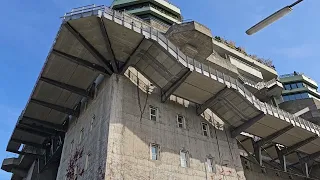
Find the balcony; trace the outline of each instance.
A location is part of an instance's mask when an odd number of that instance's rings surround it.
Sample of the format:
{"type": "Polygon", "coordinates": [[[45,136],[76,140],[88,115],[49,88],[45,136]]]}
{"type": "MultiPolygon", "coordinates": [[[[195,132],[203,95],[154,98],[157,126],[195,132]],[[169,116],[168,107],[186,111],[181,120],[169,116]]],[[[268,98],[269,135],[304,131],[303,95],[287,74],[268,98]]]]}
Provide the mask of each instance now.
{"type": "Polygon", "coordinates": [[[276,70],[262,63],[261,63],[254,59],[232,48],[223,43],[218,41],[214,38],[212,40],[214,48],[220,55],[230,55],[240,59],[253,66],[259,69],[263,76],[263,79],[268,81],[278,76],[276,70]]]}
{"type": "Polygon", "coordinates": [[[228,56],[231,63],[237,67],[239,72],[247,77],[248,77],[253,80],[257,82],[259,82],[263,80],[263,76],[259,69],[253,66],[238,59],[231,56],[228,56]]]}

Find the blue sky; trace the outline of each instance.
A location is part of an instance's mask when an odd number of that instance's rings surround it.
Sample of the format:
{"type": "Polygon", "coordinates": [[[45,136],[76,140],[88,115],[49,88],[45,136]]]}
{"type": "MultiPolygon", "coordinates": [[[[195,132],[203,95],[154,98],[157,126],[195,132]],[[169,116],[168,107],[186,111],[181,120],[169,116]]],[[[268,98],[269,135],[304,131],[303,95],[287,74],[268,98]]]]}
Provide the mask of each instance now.
{"type": "MultiPolygon", "coordinates": [[[[210,28],[213,34],[235,42],[246,49],[251,54],[255,54],[261,57],[272,59],[279,74],[290,73],[294,71],[303,72],[320,83],[320,77],[318,73],[320,64],[320,56],[317,52],[320,48],[320,25],[318,22],[320,1],[316,0],[306,0],[294,8],[291,14],[253,36],[247,36],[244,31],[257,22],[285,5],[291,4],[295,0],[266,0],[262,1],[252,0],[200,0],[196,1],[176,0],[172,0],[171,2],[181,8],[184,18],[196,20],[210,28]]],[[[39,1],[31,0],[27,1],[19,0],[2,0],[2,4],[6,4],[0,12],[1,17],[0,40],[1,63],[0,80],[0,112],[1,116],[0,125],[0,161],[6,157],[10,157],[11,154],[5,152],[6,145],[18,117],[28,99],[40,71],[62,20],[58,19],[66,12],[73,8],[94,3],[98,5],[110,5],[112,0],[53,0],[39,1]]],[[[10,179],[10,174],[0,170],[0,179],[10,179]]]]}

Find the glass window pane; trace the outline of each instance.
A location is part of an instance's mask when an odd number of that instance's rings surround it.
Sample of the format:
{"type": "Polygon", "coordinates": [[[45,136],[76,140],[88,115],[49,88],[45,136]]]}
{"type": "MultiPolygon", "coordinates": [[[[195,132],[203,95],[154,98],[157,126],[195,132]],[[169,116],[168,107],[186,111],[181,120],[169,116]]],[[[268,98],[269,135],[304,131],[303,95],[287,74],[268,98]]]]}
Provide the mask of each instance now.
{"type": "Polygon", "coordinates": [[[293,83],[295,84],[291,84],[291,88],[294,89],[298,88],[297,87],[297,84],[293,83]]]}
{"type": "Polygon", "coordinates": [[[301,83],[297,83],[298,88],[302,88],[303,86],[303,84],[301,83]]]}
{"type": "Polygon", "coordinates": [[[301,94],[295,94],[295,99],[302,99],[301,94]]]}
{"type": "Polygon", "coordinates": [[[289,97],[286,95],[287,96],[283,96],[283,100],[285,101],[289,101],[289,97]]]}
{"type": "Polygon", "coordinates": [[[291,90],[291,88],[289,84],[285,85],[285,90],[291,90]]]}
{"type": "Polygon", "coordinates": [[[181,151],[180,153],[180,157],[181,167],[187,167],[187,153],[185,151],[181,151]]]}
{"type": "Polygon", "coordinates": [[[289,100],[295,100],[295,96],[293,95],[289,95],[289,100]]]}

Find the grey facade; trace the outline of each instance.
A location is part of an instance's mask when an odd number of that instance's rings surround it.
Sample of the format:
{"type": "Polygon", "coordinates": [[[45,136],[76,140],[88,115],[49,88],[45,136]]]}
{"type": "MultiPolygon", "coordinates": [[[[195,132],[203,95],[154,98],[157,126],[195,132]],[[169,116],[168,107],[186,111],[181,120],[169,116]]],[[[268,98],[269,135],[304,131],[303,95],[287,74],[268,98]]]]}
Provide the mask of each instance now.
{"type": "Polygon", "coordinates": [[[133,179],[290,179],[317,179],[317,159],[320,155],[320,127],[277,107],[283,87],[277,78],[277,73],[272,65],[248,55],[241,50],[212,35],[210,29],[196,22],[186,22],[173,25],[166,31],[129,14],[112,10],[105,6],[86,6],[66,14],[56,39],[26,107],[20,117],[7,146],[7,151],[19,154],[19,158],[8,158],[3,161],[2,169],[13,173],[12,179],[133,179]]]}

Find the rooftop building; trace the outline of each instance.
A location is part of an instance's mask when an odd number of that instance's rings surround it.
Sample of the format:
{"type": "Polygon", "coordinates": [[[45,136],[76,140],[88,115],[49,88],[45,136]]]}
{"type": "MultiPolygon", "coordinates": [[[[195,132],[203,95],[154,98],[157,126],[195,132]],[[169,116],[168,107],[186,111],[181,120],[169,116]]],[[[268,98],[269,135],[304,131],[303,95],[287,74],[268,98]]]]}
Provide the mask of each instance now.
{"type": "Polygon", "coordinates": [[[174,5],[167,1],[163,0],[114,0],[111,7],[116,10],[121,11],[125,11],[126,13],[133,14],[155,26],[159,27],[161,29],[165,30],[174,23],[180,23],[182,22],[182,18],[180,9],[174,5]]]}
{"type": "Polygon", "coordinates": [[[319,113],[320,105],[320,94],[318,91],[318,85],[314,80],[307,76],[301,73],[296,72],[280,76],[280,81],[282,82],[284,89],[282,93],[283,102],[279,106],[289,112],[293,113],[306,119],[316,124],[320,124],[320,111],[319,113]]]}
{"type": "Polygon", "coordinates": [[[138,11],[122,11],[131,5],[141,9],[140,3],[147,3],[148,15],[153,14],[149,11],[155,6],[178,16],[180,12],[167,1],[114,1],[111,9],[106,6],[88,6],[74,9],[63,17],[62,24],[42,70],[26,105],[19,118],[7,145],[7,151],[18,154],[18,157],[4,159],[1,168],[6,171],[13,173],[12,180],[36,179],[38,180],[135,179],[219,179],[242,180],[319,179],[320,137],[320,126],[279,108],[275,99],[280,98],[283,87],[274,68],[269,64],[247,54],[242,50],[213,36],[210,29],[194,21],[170,24],[163,14],[155,17],[149,16],[143,21],[138,11]],[[149,21],[151,17],[163,21],[169,25],[167,29],[158,26],[149,21]]]}

